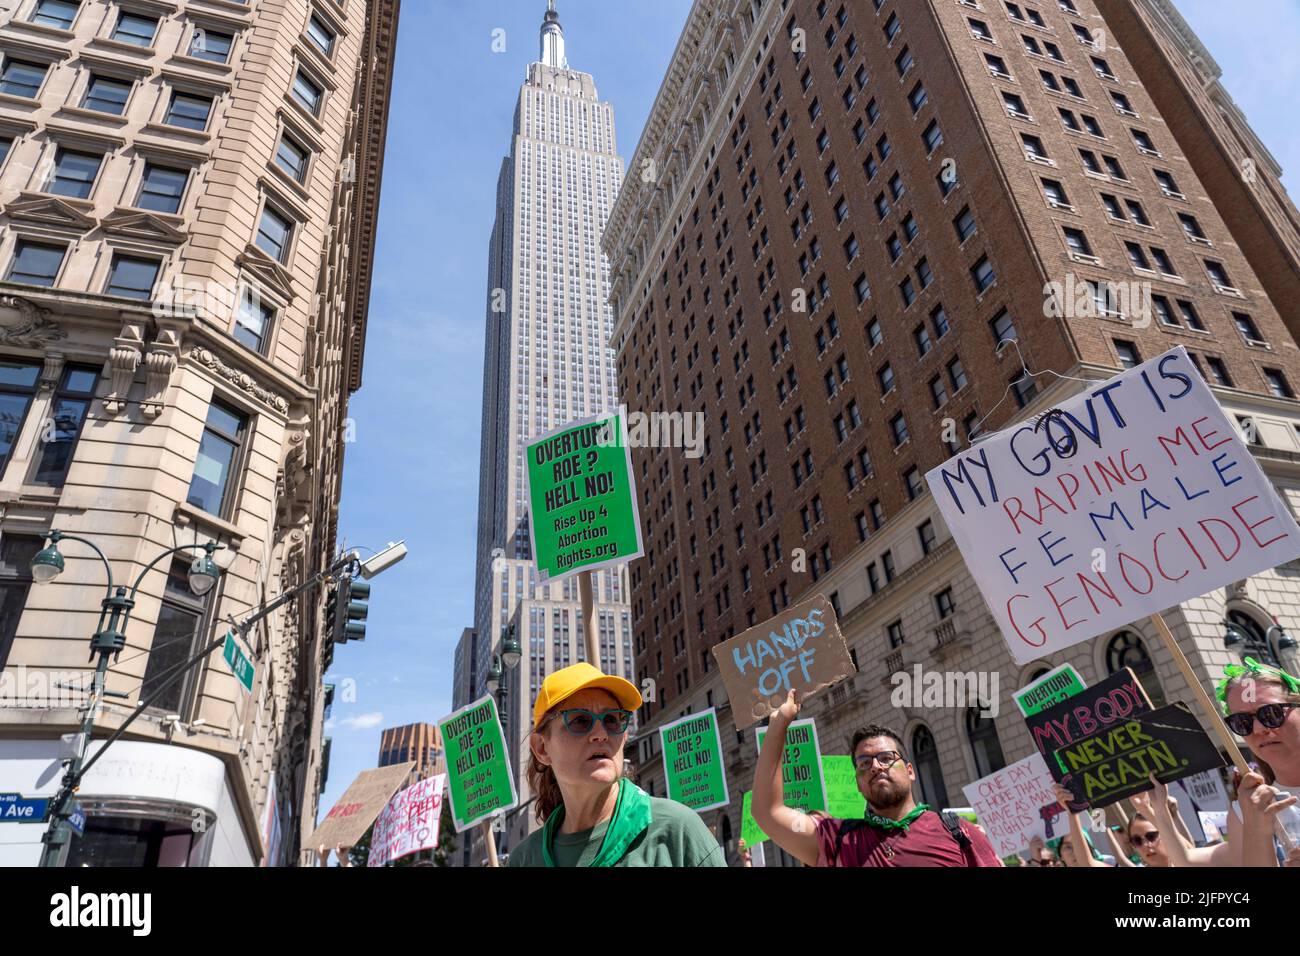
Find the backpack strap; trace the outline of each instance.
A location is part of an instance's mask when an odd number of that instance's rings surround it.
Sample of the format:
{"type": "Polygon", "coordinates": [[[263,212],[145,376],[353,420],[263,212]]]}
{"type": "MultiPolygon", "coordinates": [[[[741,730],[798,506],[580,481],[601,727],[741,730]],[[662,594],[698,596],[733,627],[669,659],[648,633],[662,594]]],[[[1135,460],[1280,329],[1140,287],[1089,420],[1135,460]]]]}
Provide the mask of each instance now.
{"type": "Polygon", "coordinates": [[[865,820],[861,819],[845,819],[840,821],[841,825],[838,830],[833,856],[830,861],[831,866],[835,866],[840,856],[845,838],[850,833],[866,826],[865,820]]]}
{"type": "Polygon", "coordinates": [[[971,847],[971,841],[969,837],[961,826],[960,820],[956,813],[949,811],[941,811],[940,816],[944,826],[964,852],[971,847]]]}

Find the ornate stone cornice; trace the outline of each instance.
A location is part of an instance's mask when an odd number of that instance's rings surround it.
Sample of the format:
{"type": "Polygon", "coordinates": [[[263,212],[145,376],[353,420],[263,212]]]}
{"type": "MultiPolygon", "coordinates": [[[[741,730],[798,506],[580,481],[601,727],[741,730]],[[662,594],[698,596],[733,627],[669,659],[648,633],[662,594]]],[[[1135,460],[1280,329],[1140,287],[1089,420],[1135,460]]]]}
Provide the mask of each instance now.
{"type": "Polygon", "coordinates": [[[196,346],[187,353],[186,358],[206,368],[277,412],[287,414],[289,406],[287,400],[277,393],[267,388],[247,373],[228,365],[212,350],[203,346],[196,346]]]}

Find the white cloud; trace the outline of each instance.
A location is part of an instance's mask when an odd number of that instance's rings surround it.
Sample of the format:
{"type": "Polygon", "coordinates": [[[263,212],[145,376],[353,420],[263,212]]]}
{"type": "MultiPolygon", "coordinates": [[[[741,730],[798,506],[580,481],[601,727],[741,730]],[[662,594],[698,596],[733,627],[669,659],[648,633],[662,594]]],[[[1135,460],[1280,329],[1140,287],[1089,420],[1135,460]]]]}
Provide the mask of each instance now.
{"type": "Polygon", "coordinates": [[[340,723],[345,727],[352,730],[359,730],[370,729],[378,726],[383,723],[383,712],[371,712],[352,717],[346,717],[341,719],[340,723]]]}

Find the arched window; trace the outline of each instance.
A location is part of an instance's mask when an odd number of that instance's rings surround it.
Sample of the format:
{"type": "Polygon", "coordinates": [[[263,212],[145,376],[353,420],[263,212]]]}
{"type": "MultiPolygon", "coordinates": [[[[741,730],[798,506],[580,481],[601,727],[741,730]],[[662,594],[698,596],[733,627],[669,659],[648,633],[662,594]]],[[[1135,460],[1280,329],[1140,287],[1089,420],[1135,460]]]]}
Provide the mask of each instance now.
{"type": "Polygon", "coordinates": [[[1240,610],[1230,610],[1227,615],[1229,625],[1239,633],[1245,643],[1234,648],[1243,658],[1249,656],[1263,663],[1281,666],[1274,655],[1268,641],[1266,632],[1252,616],[1240,610]]]}
{"type": "Polygon", "coordinates": [[[947,794],[935,741],[930,730],[923,726],[915,731],[912,738],[912,760],[921,792],[921,801],[941,809],[949,805],[947,794]]]}
{"type": "Polygon", "coordinates": [[[982,778],[1006,766],[1006,762],[1001,749],[993,720],[982,716],[980,706],[968,708],[966,715],[966,728],[976,766],[976,778],[982,778]]]}
{"type": "Polygon", "coordinates": [[[1108,674],[1113,674],[1125,666],[1132,670],[1155,708],[1165,706],[1166,698],[1155,671],[1154,665],[1141,638],[1135,633],[1128,631],[1120,631],[1111,638],[1106,648],[1106,665],[1108,674]]]}

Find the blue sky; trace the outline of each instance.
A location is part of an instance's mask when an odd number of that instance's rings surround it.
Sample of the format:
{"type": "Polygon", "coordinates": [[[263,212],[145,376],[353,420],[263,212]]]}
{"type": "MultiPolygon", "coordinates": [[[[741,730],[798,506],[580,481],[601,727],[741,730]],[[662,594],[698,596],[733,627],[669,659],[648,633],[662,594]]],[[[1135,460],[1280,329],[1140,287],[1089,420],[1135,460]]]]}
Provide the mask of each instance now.
{"type": "MultiPolygon", "coordinates": [[[[337,648],[329,679],[341,686],[326,733],[333,738],[330,778],[320,806],[326,813],[358,772],[376,765],[382,727],[440,718],[450,711],[453,649],[463,627],[472,622],[487,245],[494,215],[495,185],[501,159],[509,150],[513,112],[526,65],[535,58],[544,0],[492,0],[470,4],[439,0],[407,0],[402,11],[362,390],[351,401],[356,441],[347,448],[339,544],[377,548],[404,537],[411,551],[406,560],[374,580],[367,640],[337,648]],[[493,30],[505,30],[505,53],[493,53],[493,30]],[[355,702],[340,699],[347,680],[355,681],[355,702]]],[[[1294,105],[1300,98],[1300,0],[1251,0],[1249,24],[1243,25],[1240,5],[1219,0],[1175,0],[1224,71],[1224,83],[1287,173],[1285,182],[1294,197],[1300,184],[1300,126],[1294,122],[1294,105]]],[[[572,67],[594,74],[600,96],[614,104],[620,153],[629,162],[691,4],[688,0],[558,0],[572,67]]]]}

